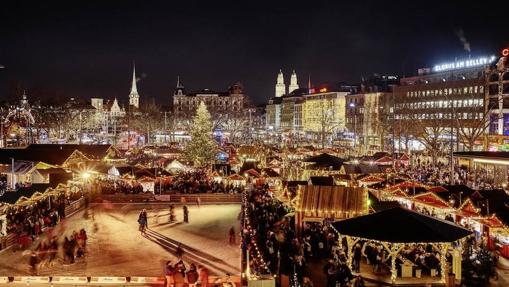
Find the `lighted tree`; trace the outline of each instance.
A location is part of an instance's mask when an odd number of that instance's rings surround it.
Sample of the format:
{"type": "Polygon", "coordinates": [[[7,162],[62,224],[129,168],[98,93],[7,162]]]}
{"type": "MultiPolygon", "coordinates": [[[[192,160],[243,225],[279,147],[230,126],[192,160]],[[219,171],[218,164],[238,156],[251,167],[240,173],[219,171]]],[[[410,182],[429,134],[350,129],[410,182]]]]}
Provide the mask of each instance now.
{"type": "Polygon", "coordinates": [[[201,102],[193,119],[193,123],[190,132],[191,139],[188,143],[185,150],[185,155],[188,160],[193,162],[195,166],[203,166],[208,164],[216,157],[217,145],[213,137],[212,123],[211,116],[203,102],[201,102]]]}

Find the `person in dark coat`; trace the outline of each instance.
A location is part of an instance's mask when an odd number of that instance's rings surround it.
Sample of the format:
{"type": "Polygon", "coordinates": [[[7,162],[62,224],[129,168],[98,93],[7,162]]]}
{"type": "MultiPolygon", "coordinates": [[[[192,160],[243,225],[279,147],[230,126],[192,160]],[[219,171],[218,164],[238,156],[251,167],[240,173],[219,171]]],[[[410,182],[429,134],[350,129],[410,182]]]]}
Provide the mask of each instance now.
{"type": "Polygon", "coordinates": [[[188,219],[189,214],[188,207],[184,205],[183,208],[183,214],[184,222],[187,223],[189,222],[189,217],[188,219]]]}
{"type": "Polygon", "coordinates": [[[196,266],[193,264],[191,264],[190,267],[189,271],[187,271],[186,276],[187,276],[187,280],[190,286],[194,286],[194,285],[198,280],[199,275],[198,274],[196,266]]]}

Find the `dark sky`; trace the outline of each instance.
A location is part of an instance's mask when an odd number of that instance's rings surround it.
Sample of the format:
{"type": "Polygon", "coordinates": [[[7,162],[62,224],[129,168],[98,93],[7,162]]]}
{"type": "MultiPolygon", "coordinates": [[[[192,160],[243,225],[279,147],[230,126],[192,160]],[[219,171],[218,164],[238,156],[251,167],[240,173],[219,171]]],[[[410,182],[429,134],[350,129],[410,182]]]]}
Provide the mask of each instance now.
{"type": "Polygon", "coordinates": [[[508,1],[361,1],[308,1],[300,5],[300,1],[170,1],[19,1],[2,2],[0,9],[0,64],[6,67],[0,70],[0,98],[11,98],[16,89],[25,88],[32,97],[92,97],[117,98],[125,103],[129,92],[133,60],[140,78],[138,83],[141,99],[155,98],[159,104],[168,105],[178,74],[189,91],[206,88],[223,90],[236,81],[241,81],[254,102],[261,103],[273,95],[276,76],[279,69],[283,68],[287,83],[292,69],[296,69],[301,85],[305,85],[309,73],[314,83],[358,82],[361,76],[375,73],[414,74],[418,67],[429,67],[438,62],[469,56],[458,36],[460,29],[470,45],[472,56],[498,54],[501,48],[509,44],[508,7],[508,1]]]}

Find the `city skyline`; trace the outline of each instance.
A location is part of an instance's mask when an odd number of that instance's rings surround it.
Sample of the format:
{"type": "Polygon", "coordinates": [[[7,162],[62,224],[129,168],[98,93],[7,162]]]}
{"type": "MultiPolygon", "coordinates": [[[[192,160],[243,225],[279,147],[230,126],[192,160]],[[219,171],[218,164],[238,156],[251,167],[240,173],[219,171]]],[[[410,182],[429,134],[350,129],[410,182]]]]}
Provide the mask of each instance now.
{"type": "Polygon", "coordinates": [[[418,69],[461,58],[498,54],[507,43],[504,37],[502,19],[491,14],[490,7],[467,3],[441,3],[441,10],[434,7],[420,7],[411,15],[404,12],[413,5],[406,3],[380,4],[367,1],[354,4],[315,3],[311,5],[284,3],[267,4],[199,3],[180,4],[156,2],[144,5],[138,2],[100,4],[94,1],[72,6],[62,3],[22,5],[10,3],[2,12],[2,26],[11,28],[3,34],[5,42],[0,49],[1,55],[0,62],[5,68],[0,71],[0,89],[3,99],[13,98],[13,90],[27,89],[30,98],[85,97],[117,98],[125,103],[129,93],[133,60],[137,63],[138,84],[142,102],[154,97],[159,105],[170,105],[178,75],[188,90],[211,89],[221,91],[239,80],[243,83],[247,93],[256,104],[265,103],[273,94],[273,89],[279,69],[283,69],[287,82],[292,70],[297,70],[300,86],[306,86],[309,75],[312,82],[334,84],[342,81],[356,83],[373,73],[405,75],[415,75],[418,69]],[[487,21],[491,24],[484,29],[476,29],[477,25],[487,21]],[[263,9],[268,5],[272,8],[267,11],[263,9]]]}

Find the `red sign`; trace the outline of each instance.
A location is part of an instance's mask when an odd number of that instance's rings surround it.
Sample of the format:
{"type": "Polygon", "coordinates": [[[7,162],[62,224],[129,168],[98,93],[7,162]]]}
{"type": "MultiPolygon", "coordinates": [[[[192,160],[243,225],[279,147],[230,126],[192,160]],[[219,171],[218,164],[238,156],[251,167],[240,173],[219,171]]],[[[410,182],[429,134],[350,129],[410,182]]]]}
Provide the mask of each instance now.
{"type": "Polygon", "coordinates": [[[509,56],[509,48],[506,48],[502,50],[502,56],[507,57],[505,56],[509,56]]]}

